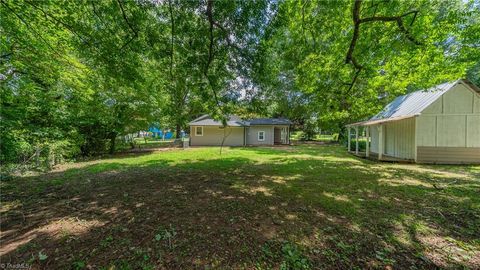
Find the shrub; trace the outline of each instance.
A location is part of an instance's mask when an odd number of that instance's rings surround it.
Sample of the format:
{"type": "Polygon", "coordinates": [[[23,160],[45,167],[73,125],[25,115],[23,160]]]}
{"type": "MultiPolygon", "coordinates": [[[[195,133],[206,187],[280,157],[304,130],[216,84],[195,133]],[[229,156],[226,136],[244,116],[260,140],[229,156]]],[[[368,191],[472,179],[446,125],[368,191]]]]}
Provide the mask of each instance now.
{"type": "MultiPolygon", "coordinates": [[[[364,152],[366,151],[366,140],[359,140],[359,151],[364,152]]],[[[350,149],[353,151],[355,151],[356,145],[355,139],[354,141],[353,139],[350,143],[350,149]]]]}

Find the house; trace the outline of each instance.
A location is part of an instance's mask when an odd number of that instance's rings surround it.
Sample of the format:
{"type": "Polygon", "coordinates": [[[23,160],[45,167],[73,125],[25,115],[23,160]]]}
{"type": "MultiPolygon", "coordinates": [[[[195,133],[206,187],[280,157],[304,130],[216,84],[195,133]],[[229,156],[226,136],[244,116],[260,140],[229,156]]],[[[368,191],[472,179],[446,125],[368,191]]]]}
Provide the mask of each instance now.
{"type": "Polygon", "coordinates": [[[262,145],[289,144],[290,142],[289,135],[290,121],[286,119],[276,118],[260,118],[249,120],[243,120],[237,116],[233,115],[228,117],[225,128],[221,122],[214,119],[208,115],[203,115],[189,123],[190,129],[190,146],[218,146],[222,145],[227,146],[262,145]]]}
{"type": "Polygon", "coordinates": [[[422,163],[443,163],[447,164],[470,163],[480,163],[480,89],[468,80],[457,80],[457,81],[441,84],[426,90],[422,90],[398,97],[384,108],[381,112],[366,121],[347,125],[349,135],[348,142],[350,152],[350,136],[352,129],[355,130],[356,144],[355,153],[359,156],[358,139],[360,132],[365,132],[367,139],[365,156],[390,160],[405,160],[422,163]]]}

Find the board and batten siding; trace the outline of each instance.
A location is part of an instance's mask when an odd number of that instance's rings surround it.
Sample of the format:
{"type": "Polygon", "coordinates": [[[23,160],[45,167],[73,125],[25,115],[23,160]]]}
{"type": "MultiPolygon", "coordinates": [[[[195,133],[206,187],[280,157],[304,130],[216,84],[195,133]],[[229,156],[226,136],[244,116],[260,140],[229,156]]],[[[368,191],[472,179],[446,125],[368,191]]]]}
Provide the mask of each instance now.
{"type": "Polygon", "coordinates": [[[373,126],[369,126],[370,132],[369,130],[370,138],[370,152],[377,153],[378,153],[379,145],[379,130],[378,132],[379,125],[371,125],[373,126]]]}
{"type": "MultiPolygon", "coordinates": [[[[406,119],[383,124],[384,142],[384,154],[390,156],[405,159],[414,159],[415,155],[415,118],[409,118],[411,119],[406,119]]],[[[370,125],[371,145],[370,152],[378,153],[379,145],[379,135],[378,129],[381,125],[370,125]]]]}
{"type": "Polygon", "coordinates": [[[267,125],[263,126],[252,126],[248,127],[246,133],[247,133],[246,140],[247,138],[246,144],[249,145],[274,145],[274,126],[272,125],[267,125]],[[260,131],[264,131],[265,133],[265,140],[263,141],[259,141],[258,138],[258,132],[260,131]]]}
{"type": "Polygon", "coordinates": [[[417,117],[417,161],[422,162],[445,163],[480,163],[480,95],[476,93],[462,84],[457,84],[454,88],[447,92],[424,110],[421,115],[417,117]]]}
{"type": "Polygon", "coordinates": [[[196,136],[195,131],[195,126],[190,126],[190,146],[218,146],[222,145],[222,141],[225,135],[224,145],[229,146],[244,146],[244,127],[228,127],[224,128],[217,126],[203,126],[203,136],[196,136]]]}

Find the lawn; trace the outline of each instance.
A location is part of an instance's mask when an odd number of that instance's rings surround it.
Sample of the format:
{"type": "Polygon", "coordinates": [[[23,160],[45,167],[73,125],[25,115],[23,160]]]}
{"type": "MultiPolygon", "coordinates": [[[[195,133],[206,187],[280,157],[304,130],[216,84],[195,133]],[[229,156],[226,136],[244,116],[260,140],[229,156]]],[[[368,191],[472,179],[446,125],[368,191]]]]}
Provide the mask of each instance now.
{"type": "Polygon", "coordinates": [[[1,263],[31,263],[34,269],[188,269],[280,269],[344,269],[385,268],[392,265],[394,269],[476,268],[480,268],[480,166],[447,166],[380,163],[356,158],[346,153],[344,148],[334,145],[302,145],[289,147],[267,148],[226,148],[219,155],[219,148],[199,148],[166,150],[150,153],[119,156],[115,158],[63,165],[50,173],[12,178],[1,182],[1,263]]]}

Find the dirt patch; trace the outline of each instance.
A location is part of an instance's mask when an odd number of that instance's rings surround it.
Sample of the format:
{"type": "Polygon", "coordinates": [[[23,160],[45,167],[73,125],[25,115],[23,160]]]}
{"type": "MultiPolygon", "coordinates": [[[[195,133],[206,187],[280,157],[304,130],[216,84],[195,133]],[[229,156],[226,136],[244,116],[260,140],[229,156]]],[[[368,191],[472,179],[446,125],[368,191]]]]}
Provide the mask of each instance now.
{"type": "Polygon", "coordinates": [[[314,269],[387,268],[408,268],[465,267],[476,268],[479,264],[478,229],[475,217],[475,182],[468,177],[458,178],[458,174],[442,174],[433,168],[424,170],[406,167],[392,169],[390,164],[384,165],[366,163],[335,152],[336,148],[327,148],[329,155],[309,147],[297,149],[293,147],[278,148],[278,156],[268,148],[242,149],[238,157],[228,152],[220,159],[208,159],[215,156],[208,148],[191,151],[178,150],[186,157],[166,166],[159,161],[160,157],[143,158],[141,165],[124,168],[124,162],[111,167],[115,159],[67,165],[41,177],[22,178],[9,183],[2,197],[1,226],[1,246],[2,262],[20,263],[27,262],[35,269],[72,269],[111,267],[118,269],[183,269],[216,268],[253,269],[259,266],[276,269],[282,264],[302,262],[314,269]],[[431,179],[439,183],[451,183],[450,176],[458,180],[454,187],[438,190],[425,183],[431,179]],[[245,153],[254,158],[245,159],[245,153]],[[72,168],[81,170],[72,174],[72,168]],[[425,228],[436,228],[433,232],[425,228]]]}

